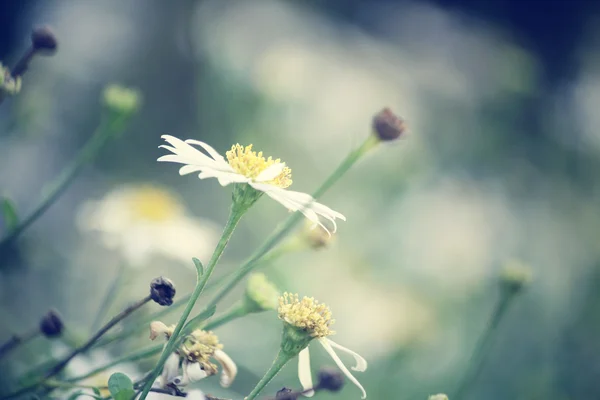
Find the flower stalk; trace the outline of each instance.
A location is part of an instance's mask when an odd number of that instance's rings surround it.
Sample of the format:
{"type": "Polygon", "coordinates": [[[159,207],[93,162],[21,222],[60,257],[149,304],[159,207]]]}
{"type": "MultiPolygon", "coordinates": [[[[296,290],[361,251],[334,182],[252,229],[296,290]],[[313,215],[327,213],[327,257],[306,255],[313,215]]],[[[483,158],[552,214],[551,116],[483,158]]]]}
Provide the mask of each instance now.
{"type": "Polygon", "coordinates": [[[280,348],[277,356],[269,369],[262,378],[257,384],[250,394],[244,400],[252,400],[256,398],[264,388],[281,370],[290,360],[297,355],[289,353],[280,348]]]}
{"type": "Polygon", "coordinates": [[[248,208],[239,206],[239,203],[233,203],[228,221],[225,228],[206,269],[202,275],[200,270],[198,271],[197,284],[178,322],[174,331],[166,345],[157,364],[146,380],[143,390],[139,399],[144,400],[147,396],[154,382],[159,375],[167,359],[173,352],[178,341],[178,337],[183,329],[188,317],[201,293],[202,293],[205,287],[229,241],[238,223],[248,208]]]}

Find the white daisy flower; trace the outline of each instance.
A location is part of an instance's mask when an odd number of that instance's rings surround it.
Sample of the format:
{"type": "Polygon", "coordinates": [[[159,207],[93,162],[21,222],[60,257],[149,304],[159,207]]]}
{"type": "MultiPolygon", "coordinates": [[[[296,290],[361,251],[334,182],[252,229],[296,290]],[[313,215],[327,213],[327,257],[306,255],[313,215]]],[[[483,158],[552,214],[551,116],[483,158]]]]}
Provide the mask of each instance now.
{"type": "Polygon", "coordinates": [[[127,185],[116,188],[99,201],[90,201],[84,204],[78,215],[78,225],[82,230],[99,232],[106,246],[120,251],[128,263],[133,267],[143,267],[158,255],[173,260],[179,261],[190,267],[192,256],[202,260],[209,257],[219,238],[219,231],[213,223],[189,216],[180,200],[163,187],[147,185],[127,185]]]}
{"type": "Polygon", "coordinates": [[[234,145],[226,154],[227,160],[212,147],[201,141],[189,139],[184,141],[169,135],[161,136],[171,146],[165,145],[159,146],[174,153],[160,157],[157,161],[173,162],[185,165],[179,169],[180,176],[197,172],[200,179],[211,178],[216,178],[223,187],[232,183],[247,184],[258,192],[265,193],[291,211],[299,211],[316,226],[319,225],[330,232],[320,220],[319,215],[332,223],[334,233],[337,227],[335,219],[346,220],[343,215],[315,201],[313,197],[305,193],[286,190],[292,183],[290,169],[278,159],[274,160],[270,157],[266,160],[261,153],[252,152],[252,145],[244,147],[238,144],[234,145]],[[203,149],[206,154],[191,145],[196,145],[203,149]]]}
{"type": "MultiPolygon", "coordinates": [[[[363,400],[367,396],[365,390],[344,364],[336,353],[334,348],[350,355],[355,359],[356,365],[350,369],[363,373],[367,368],[367,361],[357,353],[334,342],[327,337],[335,333],[329,328],[334,321],[331,317],[331,313],[328,307],[311,298],[305,297],[300,301],[297,294],[284,293],[279,300],[279,317],[286,324],[297,331],[317,339],[336,364],[349,380],[361,390],[363,400]]],[[[305,347],[298,355],[298,375],[304,391],[314,388],[312,377],[309,348],[305,347]]],[[[311,391],[304,395],[310,397],[315,393],[311,391]]]]}

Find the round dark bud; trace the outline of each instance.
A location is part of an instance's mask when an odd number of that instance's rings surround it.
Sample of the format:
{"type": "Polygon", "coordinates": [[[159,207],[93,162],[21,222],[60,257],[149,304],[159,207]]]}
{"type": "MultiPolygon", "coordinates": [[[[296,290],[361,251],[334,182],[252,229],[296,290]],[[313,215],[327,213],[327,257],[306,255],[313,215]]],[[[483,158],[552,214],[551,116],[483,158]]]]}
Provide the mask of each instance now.
{"type": "Polygon", "coordinates": [[[276,395],[275,400],[297,400],[299,396],[298,394],[293,393],[292,389],[285,387],[278,391],[276,395]]]}
{"type": "Polygon", "coordinates": [[[176,293],[175,287],[171,280],[162,276],[157,278],[153,279],[150,285],[150,295],[152,300],[162,306],[169,306],[173,303],[173,299],[176,293]]]}
{"type": "Polygon", "coordinates": [[[64,328],[64,324],[60,315],[56,310],[50,310],[42,319],[40,322],[40,330],[43,335],[50,338],[60,336],[64,328]]]}
{"type": "Polygon", "coordinates": [[[373,117],[373,131],[381,141],[391,141],[397,139],[405,132],[406,128],[404,120],[397,116],[388,108],[385,108],[373,117]]]}
{"type": "Polygon", "coordinates": [[[318,374],[318,382],[317,386],[319,389],[326,390],[334,392],[339,391],[343,387],[344,383],[344,378],[341,372],[336,369],[330,368],[322,368],[318,374]]]}
{"type": "Polygon", "coordinates": [[[44,52],[47,54],[51,54],[55,52],[57,48],[57,40],[54,34],[50,28],[46,26],[41,26],[43,27],[38,27],[33,30],[31,36],[32,45],[35,50],[44,52]]]}

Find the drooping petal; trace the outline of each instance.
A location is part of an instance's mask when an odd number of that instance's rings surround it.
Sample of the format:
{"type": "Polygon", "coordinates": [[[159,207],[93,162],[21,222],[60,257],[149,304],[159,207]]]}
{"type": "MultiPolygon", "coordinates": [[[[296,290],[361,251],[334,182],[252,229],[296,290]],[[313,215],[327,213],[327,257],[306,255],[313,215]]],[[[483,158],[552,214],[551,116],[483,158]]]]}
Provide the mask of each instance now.
{"type": "Polygon", "coordinates": [[[219,349],[214,351],[213,357],[218,361],[222,368],[221,374],[220,381],[221,386],[226,388],[230,386],[235,378],[237,374],[237,366],[233,361],[226,353],[219,349]]]}
{"type": "Polygon", "coordinates": [[[285,169],[285,163],[276,163],[267,168],[258,175],[255,179],[255,181],[260,182],[264,182],[272,180],[282,173],[281,172],[285,169]]]}
{"type": "Polygon", "coordinates": [[[291,191],[267,184],[256,182],[249,182],[250,185],[257,190],[263,191],[269,196],[292,211],[299,211],[314,224],[322,227],[330,234],[329,230],[318,218],[319,215],[331,222],[333,226],[333,232],[337,230],[336,217],[345,221],[345,217],[341,214],[320,203],[316,202],[314,198],[306,193],[291,191]]]}
{"type": "MultiPolygon", "coordinates": [[[[298,375],[299,379],[304,391],[314,388],[313,384],[310,362],[310,355],[308,347],[306,347],[299,353],[298,360],[298,375]]],[[[311,390],[303,394],[307,397],[312,397],[315,391],[311,390]]]]}
{"type": "Polygon", "coordinates": [[[185,385],[198,381],[207,377],[208,375],[206,371],[202,369],[198,362],[190,362],[185,360],[183,364],[183,380],[182,384],[185,385]]]}
{"type": "Polygon", "coordinates": [[[360,389],[362,393],[362,399],[366,399],[367,395],[363,387],[355,377],[351,373],[346,367],[341,360],[337,355],[330,344],[329,339],[325,338],[318,338],[319,341],[323,347],[328,353],[332,358],[336,364],[342,371],[350,381],[360,389]]]}
{"type": "Polygon", "coordinates": [[[352,370],[360,372],[364,372],[367,368],[367,361],[361,356],[355,352],[336,343],[332,340],[328,339],[329,344],[334,348],[342,351],[354,357],[357,366],[351,367],[352,370]]]}

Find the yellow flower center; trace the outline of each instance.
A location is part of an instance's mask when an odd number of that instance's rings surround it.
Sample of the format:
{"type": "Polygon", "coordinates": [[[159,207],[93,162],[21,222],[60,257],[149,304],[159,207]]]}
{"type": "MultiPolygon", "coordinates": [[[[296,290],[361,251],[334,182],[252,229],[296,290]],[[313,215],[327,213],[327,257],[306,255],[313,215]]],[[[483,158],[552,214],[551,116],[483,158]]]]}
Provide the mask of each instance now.
{"type": "Polygon", "coordinates": [[[313,298],[304,297],[300,302],[297,294],[284,293],[279,299],[279,318],[291,325],[305,331],[314,337],[325,337],[336,333],[329,328],[335,322],[331,317],[331,313],[329,307],[324,304],[321,304],[313,298]]]}
{"type": "MultiPolygon", "coordinates": [[[[248,178],[256,178],[262,172],[269,167],[273,165],[281,162],[280,159],[272,159],[272,157],[265,159],[262,152],[258,152],[252,151],[252,144],[245,147],[237,144],[232,146],[231,150],[226,152],[226,156],[229,164],[234,170],[248,178]]],[[[291,173],[291,169],[286,166],[279,175],[266,183],[283,188],[287,188],[292,184],[291,173]]]]}
{"type": "Polygon", "coordinates": [[[130,205],[135,217],[143,221],[160,222],[168,220],[183,212],[183,207],[176,197],[164,190],[160,188],[152,186],[143,186],[136,190],[130,199],[130,205]]]}

